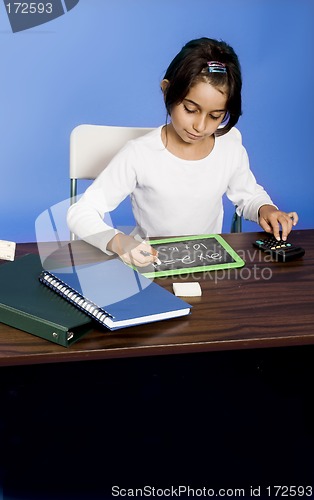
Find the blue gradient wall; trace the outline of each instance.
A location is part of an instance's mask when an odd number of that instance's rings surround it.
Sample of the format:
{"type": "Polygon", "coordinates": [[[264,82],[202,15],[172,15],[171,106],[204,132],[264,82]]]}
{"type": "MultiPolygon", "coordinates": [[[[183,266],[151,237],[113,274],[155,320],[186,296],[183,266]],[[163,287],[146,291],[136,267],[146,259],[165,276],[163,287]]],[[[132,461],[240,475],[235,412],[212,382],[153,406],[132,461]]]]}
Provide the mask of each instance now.
{"type": "MultiPolygon", "coordinates": [[[[68,143],[71,129],[81,123],[156,126],[164,122],[165,116],[159,83],[169,62],[185,42],[195,37],[206,36],[224,39],[234,47],[241,59],[244,81],[244,113],[239,123],[255,175],[282,209],[299,211],[301,229],[314,227],[314,183],[312,125],[314,110],[313,87],[314,25],[314,4],[312,0],[192,0],[118,0],[80,0],[76,7],[64,15],[44,25],[17,33],[11,31],[4,5],[0,2],[0,158],[1,164],[0,199],[0,238],[21,242],[35,240],[35,220],[46,209],[68,198],[68,143]]],[[[224,230],[228,231],[232,208],[227,202],[224,230]]],[[[127,219],[125,206],[120,213],[120,220],[127,219]]],[[[244,230],[254,230],[256,226],[246,222],[244,230]]]]}

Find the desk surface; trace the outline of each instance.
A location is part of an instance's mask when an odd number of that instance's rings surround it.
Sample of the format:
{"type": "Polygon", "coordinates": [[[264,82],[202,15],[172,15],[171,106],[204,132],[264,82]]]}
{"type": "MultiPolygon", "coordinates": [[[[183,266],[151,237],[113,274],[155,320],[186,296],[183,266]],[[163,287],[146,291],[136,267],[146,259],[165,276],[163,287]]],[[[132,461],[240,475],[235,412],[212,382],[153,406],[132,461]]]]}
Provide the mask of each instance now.
{"type": "MultiPolygon", "coordinates": [[[[246,266],[238,269],[216,271],[209,273],[197,273],[189,276],[187,281],[199,281],[202,289],[202,296],[186,300],[193,306],[191,316],[168,320],[112,332],[96,329],[91,332],[72,346],[65,348],[29,334],[0,323],[0,365],[4,365],[44,363],[165,354],[264,347],[273,347],[314,344],[314,230],[294,230],[288,240],[305,248],[305,256],[301,259],[286,263],[273,262],[270,258],[253,247],[252,242],[262,233],[225,234],[224,237],[246,262],[246,266]]],[[[17,245],[16,258],[26,253],[37,253],[37,243],[26,243],[17,245]]],[[[172,282],[187,279],[183,276],[155,280],[160,284],[172,292],[172,282]]]]}

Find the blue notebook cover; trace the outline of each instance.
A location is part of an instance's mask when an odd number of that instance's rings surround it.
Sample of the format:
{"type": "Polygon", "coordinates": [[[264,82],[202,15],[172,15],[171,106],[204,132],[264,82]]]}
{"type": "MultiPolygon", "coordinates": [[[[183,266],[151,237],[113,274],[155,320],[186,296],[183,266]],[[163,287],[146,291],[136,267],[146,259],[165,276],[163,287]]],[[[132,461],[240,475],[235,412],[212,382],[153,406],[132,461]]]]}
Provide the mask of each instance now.
{"type": "Polygon", "coordinates": [[[100,323],[111,330],[183,316],[189,314],[191,306],[187,303],[117,259],[113,259],[92,264],[77,265],[64,268],[44,270],[39,277],[40,281],[100,323]]]}

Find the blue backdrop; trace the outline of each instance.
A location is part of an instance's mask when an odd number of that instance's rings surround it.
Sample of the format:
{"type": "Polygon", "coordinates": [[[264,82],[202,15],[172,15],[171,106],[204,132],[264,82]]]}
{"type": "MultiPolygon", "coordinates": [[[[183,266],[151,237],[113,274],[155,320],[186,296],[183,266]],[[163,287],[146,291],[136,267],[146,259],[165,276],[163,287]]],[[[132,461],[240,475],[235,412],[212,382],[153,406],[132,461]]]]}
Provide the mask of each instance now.
{"type": "MultiPolygon", "coordinates": [[[[312,124],[314,113],[313,95],[314,81],[313,75],[314,43],[313,36],[314,0],[192,0],[81,0],[74,8],[64,15],[38,27],[12,34],[4,4],[0,2],[0,65],[1,83],[0,104],[1,176],[0,199],[0,238],[19,242],[35,240],[35,221],[42,212],[69,197],[68,175],[69,137],[72,128],[81,123],[124,125],[157,126],[166,120],[159,83],[169,62],[187,40],[204,36],[224,39],[234,47],[240,58],[244,77],[243,105],[244,113],[238,125],[250,156],[252,169],[259,181],[283,210],[297,210],[300,216],[299,228],[312,228],[314,219],[314,184],[312,124]]],[[[232,208],[227,202],[224,231],[229,231],[232,208]]],[[[244,230],[253,230],[257,226],[246,222],[244,230]]],[[[124,207],[119,217],[128,221],[124,207]]]]}

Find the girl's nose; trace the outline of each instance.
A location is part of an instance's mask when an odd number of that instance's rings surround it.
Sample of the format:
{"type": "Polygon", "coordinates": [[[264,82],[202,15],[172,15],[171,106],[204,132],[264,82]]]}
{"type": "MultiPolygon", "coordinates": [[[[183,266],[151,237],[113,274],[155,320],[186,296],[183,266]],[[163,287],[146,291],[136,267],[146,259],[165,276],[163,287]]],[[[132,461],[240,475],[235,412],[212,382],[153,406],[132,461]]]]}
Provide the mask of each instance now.
{"type": "Polygon", "coordinates": [[[203,132],[206,128],[206,117],[204,116],[199,116],[195,118],[193,126],[194,130],[198,132],[203,132]]]}

